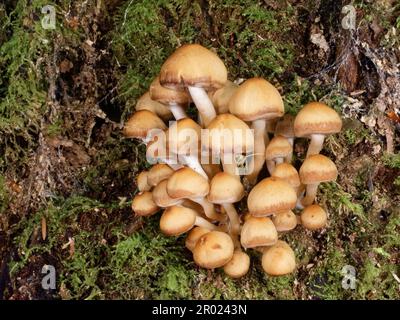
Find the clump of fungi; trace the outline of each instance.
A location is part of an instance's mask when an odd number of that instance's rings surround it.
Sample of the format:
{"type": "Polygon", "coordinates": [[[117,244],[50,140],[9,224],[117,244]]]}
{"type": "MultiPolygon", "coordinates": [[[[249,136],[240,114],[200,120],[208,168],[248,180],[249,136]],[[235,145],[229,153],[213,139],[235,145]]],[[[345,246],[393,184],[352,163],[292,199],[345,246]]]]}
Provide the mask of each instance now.
{"type": "Polygon", "coordinates": [[[251,78],[239,85],[227,80],[227,70],[222,60],[213,52],[197,44],[188,44],[180,47],[165,61],[147,92],[138,101],[136,111],[125,124],[124,133],[126,137],[138,139],[147,146],[146,157],[155,163],[150,169],[139,174],[136,182],[139,192],[132,201],[132,208],[136,216],[151,216],[162,210],[160,221],[161,232],[167,236],[179,236],[186,233],[185,247],[192,252],[194,261],[200,267],[209,269],[222,268],[227,275],[233,278],[240,278],[248,272],[250,265],[249,249],[262,253],[261,264],[265,272],[273,277],[292,273],[296,267],[295,253],[288,243],[280,239],[286,233],[300,225],[311,231],[323,229],[327,223],[327,212],[315,202],[319,183],[336,180],[337,168],[329,158],[320,154],[326,136],[341,131],[342,122],[335,110],[320,102],[311,102],[305,105],[295,117],[285,113],[283,100],[278,90],[264,78],[251,78]],[[294,138],[310,138],[306,158],[297,170],[292,163],[294,138]],[[238,158],[251,149],[247,171],[239,170],[238,158]],[[198,110],[198,119],[189,118],[187,110],[191,103],[198,110]],[[217,161],[205,161],[203,155],[206,151],[217,156],[217,161]],[[156,137],[159,132],[166,133],[160,137],[156,137]]]}

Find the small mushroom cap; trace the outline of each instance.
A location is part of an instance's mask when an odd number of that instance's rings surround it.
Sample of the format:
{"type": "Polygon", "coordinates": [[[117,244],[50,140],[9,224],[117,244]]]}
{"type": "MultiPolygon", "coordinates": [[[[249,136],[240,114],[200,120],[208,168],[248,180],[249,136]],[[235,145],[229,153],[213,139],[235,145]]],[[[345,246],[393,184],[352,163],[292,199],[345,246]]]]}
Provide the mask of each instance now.
{"type": "Polygon", "coordinates": [[[203,268],[212,269],[224,266],[224,265],[230,261],[233,255],[234,251],[234,245],[232,240],[230,236],[224,232],[216,231],[211,231],[211,232],[204,234],[197,242],[193,251],[193,257],[196,264],[203,268]]]}
{"type": "Polygon", "coordinates": [[[153,200],[152,193],[148,191],[144,191],[136,195],[135,196],[132,202],[132,209],[137,216],[150,216],[156,213],[159,209],[159,208],[153,200]]]}
{"type": "Polygon", "coordinates": [[[162,181],[152,190],[153,195],[153,199],[156,204],[160,207],[164,208],[180,204],[183,200],[171,198],[167,192],[167,187],[168,179],[166,179],[162,181]]]}
{"type": "Polygon", "coordinates": [[[209,190],[209,184],[206,178],[200,174],[193,170],[187,167],[184,167],[174,172],[168,180],[167,187],[167,191],[170,197],[175,199],[204,197],[208,194],[209,190]]]}
{"type": "Polygon", "coordinates": [[[287,182],[282,179],[274,177],[270,177],[262,180],[253,188],[249,194],[247,201],[249,211],[252,216],[267,216],[282,211],[290,210],[295,207],[297,200],[297,196],[295,190],[287,182]]]}
{"type": "Polygon", "coordinates": [[[266,148],[265,154],[266,160],[272,160],[276,158],[281,158],[285,157],[292,152],[292,147],[288,140],[284,137],[279,135],[274,137],[273,137],[270,142],[266,148]]]}
{"type": "Polygon", "coordinates": [[[211,150],[215,153],[239,153],[253,150],[254,146],[254,136],[248,125],[243,121],[231,114],[220,114],[210,122],[207,128],[208,129],[207,134],[204,135],[203,146],[211,150]]]}
{"type": "Polygon", "coordinates": [[[151,93],[147,92],[141,96],[138,100],[135,107],[136,111],[145,110],[151,111],[165,121],[166,121],[172,118],[172,114],[169,108],[163,104],[153,100],[150,98],[150,94],[151,93]]]}
{"type": "Polygon", "coordinates": [[[325,227],[327,223],[327,215],[325,211],[318,205],[314,204],[307,207],[303,210],[300,216],[302,225],[307,229],[314,231],[313,230],[321,229],[325,227]]]}
{"type": "Polygon", "coordinates": [[[243,198],[244,194],[244,188],[240,180],[228,173],[224,172],[220,172],[215,175],[212,179],[210,183],[210,190],[208,196],[208,200],[213,203],[217,204],[230,203],[234,203],[239,201],[243,198]]]}
{"type": "Polygon", "coordinates": [[[244,121],[253,121],[259,119],[272,119],[283,116],[284,111],[284,106],[282,98],[277,89],[273,85],[263,78],[252,78],[247,80],[242,84],[238,88],[229,101],[229,111],[244,121]]]}
{"type": "Polygon", "coordinates": [[[236,278],[234,279],[240,278],[245,275],[248,271],[250,266],[250,258],[246,253],[239,249],[236,249],[233,254],[233,256],[231,260],[223,267],[225,273],[232,278],[236,278]]]}
{"type": "Polygon", "coordinates": [[[294,128],[294,122],[295,118],[293,115],[289,114],[285,114],[279,121],[277,121],[275,128],[275,134],[283,136],[287,138],[293,138],[295,137],[294,128]]]}
{"type": "Polygon", "coordinates": [[[307,137],[313,134],[330,134],[340,132],[342,125],[342,121],[340,117],[335,110],[331,108],[325,104],[320,102],[310,102],[303,107],[299,112],[296,117],[294,123],[294,130],[296,137],[307,137]]]}
{"type": "Polygon", "coordinates": [[[265,272],[270,275],[275,276],[279,276],[291,273],[295,270],[296,266],[296,261],[294,252],[291,248],[286,242],[279,240],[276,244],[266,249],[265,250],[262,257],[262,266],[265,272]]]}
{"type": "Polygon", "coordinates": [[[278,213],[272,217],[272,220],[278,232],[281,232],[293,230],[297,225],[297,218],[293,211],[290,210],[278,213]]]}
{"type": "Polygon", "coordinates": [[[153,167],[149,170],[148,177],[148,182],[150,186],[155,186],[160,182],[163,180],[167,179],[175,172],[172,168],[165,164],[161,163],[151,166],[153,167]]]}
{"type": "Polygon", "coordinates": [[[178,154],[186,154],[190,151],[192,153],[197,152],[201,145],[200,141],[201,137],[201,128],[196,122],[189,118],[184,118],[179,120],[172,123],[169,128],[166,132],[167,143],[171,152],[178,154]]]}
{"type": "Polygon", "coordinates": [[[336,166],[329,158],[325,156],[320,154],[315,154],[317,155],[312,155],[306,158],[300,168],[299,173],[300,179],[303,184],[313,184],[323,182],[333,181],[336,180],[338,173],[336,166]]]}
{"type": "Polygon", "coordinates": [[[141,110],[134,113],[127,121],[124,126],[123,133],[126,137],[131,138],[138,138],[142,139],[146,138],[149,131],[153,129],[159,129],[164,130],[167,128],[164,122],[154,113],[150,111],[146,110],[141,110]]]}
{"type": "Polygon", "coordinates": [[[281,178],[282,179],[289,183],[293,188],[296,188],[300,186],[300,180],[299,175],[297,171],[294,166],[288,163],[281,163],[276,166],[274,171],[272,174],[273,177],[281,178]]]}
{"type": "Polygon", "coordinates": [[[182,90],[176,90],[168,88],[161,86],[159,81],[159,77],[156,77],[151,84],[149,91],[151,99],[166,105],[175,104],[181,105],[186,107],[190,101],[190,98],[187,92],[182,90]]]}
{"type": "Polygon", "coordinates": [[[272,245],[276,243],[278,239],[278,234],[275,226],[269,217],[249,217],[245,222],[242,227],[240,240],[243,247],[246,248],[253,248],[263,246],[268,246],[272,245]]]}
{"type": "Polygon", "coordinates": [[[151,187],[148,182],[148,176],[149,172],[147,171],[143,171],[139,173],[136,179],[136,183],[139,191],[141,192],[146,191],[150,191],[151,187]]]}
{"type": "Polygon", "coordinates": [[[228,80],[224,86],[217,90],[209,93],[209,96],[217,112],[217,114],[221,114],[228,113],[229,111],[228,103],[232,96],[235,92],[239,86],[233,82],[228,80]]]}
{"type": "Polygon", "coordinates": [[[217,89],[223,86],[227,80],[227,70],[223,62],[215,53],[200,45],[196,44],[188,44],[180,47],[165,61],[161,68],[160,74],[159,76],[161,85],[170,88],[175,88],[180,89],[187,86],[201,87],[205,89],[217,89]]]}
{"type": "Polygon", "coordinates": [[[164,211],[160,219],[160,229],[165,235],[172,236],[177,236],[187,232],[195,225],[197,213],[193,209],[177,206],[171,206],[164,211]]]}
{"type": "Polygon", "coordinates": [[[188,250],[193,251],[198,240],[205,234],[210,232],[211,231],[203,227],[196,227],[192,229],[188,234],[185,241],[185,245],[188,250]]]}

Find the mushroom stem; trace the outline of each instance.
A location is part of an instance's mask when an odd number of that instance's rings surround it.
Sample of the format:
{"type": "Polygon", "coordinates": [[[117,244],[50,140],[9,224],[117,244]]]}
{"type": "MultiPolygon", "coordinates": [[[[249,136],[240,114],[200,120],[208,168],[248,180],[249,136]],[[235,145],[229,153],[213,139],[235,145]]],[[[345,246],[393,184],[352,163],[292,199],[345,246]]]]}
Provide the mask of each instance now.
{"type": "Polygon", "coordinates": [[[208,176],[201,165],[196,155],[180,155],[181,160],[189,167],[198,173],[204,176],[207,180],[209,179],[208,176]]]}
{"type": "Polygon", "coordinates": [[[293,154],[294,138],[292,137],[287,137],[287,139],[292,148],[292,151],[286,156],[285,161],[287,163],[291,163],[292,161],[293,154]]]}
{"type": "Polygon", "coordinates": [[[317,183],[313,184],[308,184],[306,187],[306,194],[302,201],[302,205],[305,206],[311,205],[314,201],[316,196],[319,184],[320,183],[317,183]]]}
{"type": "Polygon", "coordinates": [[[240,176],[237,170],[237,165],[235,160],[235,156],[232,154],[224,154],[221,158],[222,165],[223,167],[223,171],[230,174],[238,179],[240,179],[240,176]]]}
{"type": "Polygon", "coordinates": [[[175,104],[170,104],[169,107],[173,115],[177,121],[181,119],[186,118],[188,117],[184,109],[181,105],[174,103],[175,104]]]}
{"type": "Polygon", "coordinates": [[[195,222],[195,226],[197,226],[205,228],[209,230],[216,230],[217,228],[217,226],[216,226],[202,217],[200,216],[196,216],[195,222]]]}
{"type": "Polygon", "coordinates": [[[191,198],[189,199],[199,204],[203,207],[205,215],[211,220],[216,221],[221,221],[223,220],[223,216],[218,214],[215,210],[214,205],[208,201],[208,200],[203,197],[198,197],[200,198],[191,198]]]}
{"type": "Polygon", "coordinates": [[[254,155],[252,159],[251,165],[253,168],[252,172],[247,176],[247,180],[249,181],[250,185],[254,185],[256,183],[258,175],[262,168],[265,161],[266,136],[266,128],[267,120],[263,119],[259,119],[252,122],[252,128],[254,131],[254,155]]]}
{"type": "Polygon", "coordinates": [[[226,212],[229,218],[230,223],[230,227],[233,240],[234,239],[236,239],[240,231],[240,221],[239,216],[233,204],[229,203],[223,203],[222,205],[226,212]]]}
{"type": "Polygon", "coordinates": [[[319,154],[323,146],[325,135],[321,134],[311,134],[311,140],[308,149],[306,157],[309,157],[310,155],[319,154]]]}
{"type": "Polygon", "coordinates": [[[204,89],[205,88],[196,87],[192,86],[188,86],[188,89],[192,99],[198,110],[201,115],[203,121],[205,126],[209,126],[208,125],[216,116],[216,112],[214,107],[209,97],[204,89]]]}

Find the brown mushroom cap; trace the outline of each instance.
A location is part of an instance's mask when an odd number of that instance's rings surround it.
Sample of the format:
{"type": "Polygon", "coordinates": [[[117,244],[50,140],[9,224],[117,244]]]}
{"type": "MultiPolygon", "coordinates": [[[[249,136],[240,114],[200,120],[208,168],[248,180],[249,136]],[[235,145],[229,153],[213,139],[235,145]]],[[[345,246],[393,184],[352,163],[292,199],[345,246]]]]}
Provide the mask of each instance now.
{"type": "Polygon", "coordinates": [[[284,106],[282,98],[276,88],[269,82],[262,78],[252,78],[247,80],[242,84],[238,88],[229,101],[229,111],[244,121],[253,121],[259,119],[272,119],[283,116],[284,110],[284,106]]]}
{"type": "Polygon", "coordinates": [[[290,210],[278,213],[272,217],[272,220],[278,232],[281,232],[293,230],[297,225],[297,218],[293,211],[290,210]]]}
{"type": "Polygon", "coordinates": [[[141,110],[134,113],[128,120],[125,124],[124,127],[123,133],[126,137],[131,138],[138,138],[142,139],[146,138],[149,131],[153,129],[159,129],[163,130],[167,128],[164,122],[154,113],[150,111],[146,110],[141,110]]]}
{"type": "Polygon", "coordinates": [[[295,118],[293,115],[289,114],[285,114],[279,121],[277,121],[275,128],[275,134],[278,135],[284,136],[286,138],[291,138],[295,137],[294,128],[294,122],[295,118]]]}
{"type": "Polygon", "coordinates": [[[303,107],[299,112],[296,117],[294,123],[294,132],[297,137],[307,137],[313,134],[330,134],[340,132],[342,125],[342,121],[340,117],[335,110],[331,108],[325,104],[320,102],[310,102],[303,107]]]}
{"type": "Polygon", "coordinates": [[[281,178],[282,179],[289,183],[293,188],[296,188],[300,186],[300,180],[299,175],[297,171],[294,166],[288,163],[279,163],[275,168],[275,169],[272,174],[273,177],[281,178]]]}
{"type": "Polygon", "coordinates": [[[174,170],[166,164],[160,163],[161,164],[157,164],[153,165],[148,174],[148,182],[150,186],[155,186],[160,182],[163,180],[168,179],[174,172],[174,170]]]}
{"type": "Polygon", "coordinates": [[[217,89],[223,86],[227,80],[227,70],[221,59],[214,53],[201,45],[195,44],[188,44],[180,47],[165,61],[161,68],[159,77],[161,85],[165,87],[180,89],[187,86],[200,87],[207,89],[217,89]]]}
{"type": "Polygon", "coordinates": [[[300,218],[301,216],[301,222],[303,226],[307,229],[311,230],[315,230],[320,229],[325,227],[327,222],[327,215],[325,211],[318,205],[314,204],[314,205],[307,206],[302,212],[300,218]]]}
{"type": "Polygon", "coordinates": [[[239,201],[243,198],[244,194],[244,187],[240,181],[237,177],[225,172],[218,172],[212,179],[210,183],[210,190],[207,198],[211,202],[216,204],[229,203],[234,203],[239,201]]]}
{"type": "Polygon", "coordinates": [[[150,94],[151,93],[147,92],[141,96],[138,100],[136,104],[135,109],[136,111],[145,110],[151,111],[165,121],[166,121],[172,118],[172,114],[169,108],[163,104],[153,100],[150,98],[150,94]]]}
{"type": "Polygon", "coordinates": [[[224,272],[230,277],[235,279],[240,278],[245,275],[248,271],[250,266],[250,257],[244,252],[239,249],[236,249],[233,254],[233,256],[231,260],[225,265],[224,266],[224,272]]]}
{"type": "Polygon", "coordinates": [[[176,90],[168,88],[161,86],[159,81],[159,77],[156,77],[151,84],[149,91],[151,99],[166,105],[174,104],[178,104],[183,106],[187,106],[190,101],[190,97],[186,91],[180,90],[176,90]]]}
{"type": "Polygon", "coordinates": [[[184,167],[174,172],[168,180],[167,187],[167,191],[170,197],[175,199],[204,197],[208,194],[209,190],[209,184],[206,178],[202,176],[202,175],[187,167],[184,167]]]}
{"type": "Polygon", "coordinates": [[[336,166],[329,158],[325,156],[320,154],[315,154],[317,155],[312,155],[305,159],[299,171],[300,180],[304,184],[313,184],[323,182],[333,181],[336,180],[338,174],[336,166]]]}
{"type": "Polygon", "coordinates": [[[290,210],[295,207],[297,200],[297,196],[295,190],[287,182],[282,179],[274,177],[270,177],[264,179],[257,184],[250,192],[247,200],[249,212],[254,216],[267,216],[282,211],[290,210]]]}
{"type": "Polygon", "coordinates": [[[296,261],[294,252],[286,242],[279,240],[276,244],[270,247],[265,249],[262,258],[262,266],[265,272],[270,275],[275,276],[279,276],[291,273],[295,270],[296,266],[296,261]]]}
{"type": "Polygon", "coordinates": [[[165,235],[172,236],[177,236],[187,232],[195,225],[197,213],[193,210],[189,208],[177,206],[171,206],[164,211],[160,219],[160,229],[165,235]]]}
{"type": "Polygon", "coordinates": [[[212,231],[202,236],[197,242],[195,247],[193,250],[193,257],[196,264],[203,268],[212,269],[224,266],[224,265],[230,261],[233,255],[234,251],[234,245],[232,240],[230,236],[224,232],[216,231],[212,231]]]}
{"type": "Polygon", "coordinates": [[[171,198],[168,193],[167,191],[167,187],[168,179],[166,179],[162,181],[152,190],[153,198],[154,202],[160,207],[164,208],[180,204],[183,200],[171,198]]]}
{"type": "Polygon", "coordinates": [[[150,216],[156,213],[159,209],[159,208],[153,200],[152,193],[148,191],[144,191],[136,195],[135,196],[132,202],[132,209],[137,216],[150,216]]]}
{"type": "Polygon", "coordinates": [[[239,86],[231,81],[228,80],[224,86],[217,90],[209,93],[209,96],[217,112],[217,114],[221,114],[228,113],[229,111],[229,107],[228,105],[229,101],[239,86]]]}
{"type": "Polygon", "coordinates": [[[272,160],[276,158],[283,158],[285,157],[292,152],[292,147],[288,140],[284,137],[279,135],[274,137],[273,137],[270,142],[266,148],[265,153],[266,160],[272,160]]]}
{"type": "Polygon", "coordinates": [[[136,178],[136,183],[139,191],[141,192],[150,190],[152,186],[148,184],[148,176],[149,172],[147,171],[141,171],[136,178]]]}
{"type": "Polygon", "coordinates": [[[245,222],[242,227],[240,240],[243,247],[246,248],[253,248],[263,246],[269,246],[275,244],[278,239],[278,234],[275,226],[269,217],[249,217],[245,222]]]}
{"type": "Polygon", "coordinates": [[[205,234],[210,232],[211,230],[208,229],[203,227],[196,227],[192,229],[187,236],[185,243],[186,248],[190,250],[191,252],[195,248],[197,241],[205,234]]]}
{"type": "Polygon", "coordinates": [[[166,132],[166,136],[170,150],[177,154],[184,154],[188,153],[188,146],[190,145],[191,151],[196,152],[200,148],[201,128],[196,122],[189,118],[184,118],[179,120],[172,123],[169,128],[166,132]]]}

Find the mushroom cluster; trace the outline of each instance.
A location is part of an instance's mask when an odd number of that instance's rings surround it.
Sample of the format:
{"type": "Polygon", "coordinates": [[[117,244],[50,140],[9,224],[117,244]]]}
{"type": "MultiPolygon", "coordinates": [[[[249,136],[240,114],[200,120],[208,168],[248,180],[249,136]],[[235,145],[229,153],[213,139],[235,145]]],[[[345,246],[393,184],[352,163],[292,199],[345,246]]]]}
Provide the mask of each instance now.
{"type": "Polygon", "coordinates": [[[125,137],[139,139],[147,146],[146,158],[154,164],[150,169],[139,174],[136,181],[139,192],[132,201],[132,210],[136,216],[151,216],[163,209],[159,224],[162,233],[168,236],[179,236],[186,233],[185,247],[192,252],[195,263],[200,267],[209,269],[222,268],[226,274],[233,278],[240,278],[249,271],[250,258],[246,251],[252,248],[262,253],[261,266],[267,274],[275,276],[289,274],[296,269],[296,261],[294,251],[286,242],[279,239],[281,235],[295,228],[299,224],[309,230],[317,230],[325,227],[327,220],[327,212],[315,202],[318,186],[321,182],[334,181],[337,176],[337,169],[334,163],[320,152],[326,135],[337,133],[341,130],[342,122],[338,114],[331,108],[320,102],[311,102],[305,105],[295,117],[285,113],[283,100],[277,89],[264,78],[251,78],[239,85],[227,80],[227,70],[223,62],[214,52],[197,44],[182,45],[164,62],[158,75],[151,84],[149,90],[137,102],[136,111],[124,125],[125,137]],[[294,138],[310,138],[306,159],[298,170],[292,164],[294,138]],[[192,104],[197,110],[197,119],[188,116],[187,108],[192,104]],[[264,164],[269,174],[261,174],[264,164]]]}

